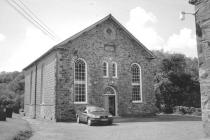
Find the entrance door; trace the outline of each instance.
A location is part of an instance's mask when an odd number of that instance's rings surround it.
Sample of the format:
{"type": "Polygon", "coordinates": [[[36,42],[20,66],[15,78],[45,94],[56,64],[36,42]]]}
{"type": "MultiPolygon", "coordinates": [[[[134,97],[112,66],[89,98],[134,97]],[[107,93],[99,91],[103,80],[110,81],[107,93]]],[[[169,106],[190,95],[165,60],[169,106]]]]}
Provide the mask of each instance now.
{"type": "Polygon", "coordinates": [[[105,89],[104,96],[104,107],[108,112],[114,116],[118,115],[115,113],[117,112],[116,107],[116,103],[117,105],[116,100],[116,92],[114,88],[112,87],[108,87],[105,89]]]}
{"type": "Polygon", "coordinates": [[[109,98],[109,111],[113,116],[117,115],[115,113],[115,96],[109,96],[108,100],[109,98]]]}

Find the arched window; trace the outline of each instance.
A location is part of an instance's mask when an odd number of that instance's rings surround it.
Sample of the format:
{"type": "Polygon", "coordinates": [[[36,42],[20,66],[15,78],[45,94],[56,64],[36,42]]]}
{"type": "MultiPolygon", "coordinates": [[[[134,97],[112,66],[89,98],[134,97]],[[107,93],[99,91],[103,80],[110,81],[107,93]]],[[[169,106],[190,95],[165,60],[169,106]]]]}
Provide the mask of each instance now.
{"type": "Polygon", "coordinates": [[[86,62],[82,59],[78,59],[75,61],[74,72],[74,102],[77,103],[86,103],[87,101],[87,69],[86,62]]]}
{"type": "Polygon", "coordinates": [[[141,88],[142,90],[141,81],[141,68],[139,64],[134,63],[134,64],[131,65],[132,79],[132,101],[135,102],[141,102],[142,100],[142,95],[141,88]]]}
{"type": "Polygon", "coordinates": [[[117,63],[116,62],[112,62],[112,77],[117,78],[117,63]]]}
{"type": "Polygon", "coordinates": [[[108,63],[107,62],[103,62],[103,77],[108,77],[108,63]]]}
{"type": "Polygon", "coordinates": [[[115,90],[111,87],[107,87],[105,90],[104,94],[107,95],[115,95],[115,90]]]}

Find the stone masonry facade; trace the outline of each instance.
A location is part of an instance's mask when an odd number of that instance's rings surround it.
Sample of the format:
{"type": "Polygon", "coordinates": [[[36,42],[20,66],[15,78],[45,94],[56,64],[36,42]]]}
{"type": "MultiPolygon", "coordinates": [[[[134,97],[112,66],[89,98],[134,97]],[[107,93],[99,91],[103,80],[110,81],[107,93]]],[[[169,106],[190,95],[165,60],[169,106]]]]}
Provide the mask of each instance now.
{"type": "Polygon", "coordinates": [[[196,27],[197,43],[197,47],[199,62],[199,72],[201,91],[201,99],[202,117],[204,130],[205,132],[207,137],[210,137],[210,1],[208,0],[189,0],[190,3],[195,5],[195,15],[196,27]]]}
{"type": "Polygon", "coordinates": [[[89,105],[95,105],[101,107],[105,107],[104,94],[106,87],[113,87],[116,92],[115,99],[116,97],[116,116],[137,116],[150,115],[154,114],[156,110],[155,105],[155,99],[153,83],[153,71],[151,62],[154,58],[151,52],[145,48],[142,44],[135,40],[121,24],[113,17],[109,15],[97,23],[91,26],[75,36],[57,45],[55,49],[42,57],[24,69],[26,78],[25,99],[25,108],[27,116],[36,116],[36,118],[43,118],[58,121],[75,121],[75,114],[76,110],[81,109],[88,104],[89,105]],[[74,102],[74,68],[75,60],[82,58],[86,62],[87,68],[87,103],[79,104],[74,102]],[[142,102],[136,103],[132,102],[132,80],[131,65],[134,63],[139,64],[141,68],[141,76],[142,102]],[[29,105],[29,101],[30,85],[32,85],[32,100],[34,101],[33,97],[37,97],[36,102],[37,106],[35,110],[33,103],[29,105]],[[117,77],[112,77],[111,65],[114,61],[117,65],[117,77]],[[108,64],[108,77],[103,77],[103,63],[105,60],[108,64]],[[42,78],[40,76],[42,65],[47,66],[42,73],[44,74],[42,78]],[[40,104],[41,95],[45,101],[45,104],[40,104]],[[30,72],[36,69],[37,66],[37,75],[30,72]],[[111,30],[111,34],[107,33],[107,29],[111,30]],[[30,77],[33,80],[30,83],[30,77]],[[36,95],[33,95],[36,89],[36,95]],[[44,87],[44,91],[40,90],[44,87]],[[29,75],[33,74],[32,78],[29,75]]]}
{"type": "Polygon", "coordinates": [[[46,58],[42,60],[36,65],[31,67],[25,71],[25,93],[24,104],[24,108],[26,115],[32,118],[41,118],[51,120],[55,120],[55,84],[56,78],[55,80],[56,74],[55,76],[56,64],[55,52],[53,55],[53,53],[46,58]],[[40,96],[44,95],[43,96],[43,97],[40,96]]]}

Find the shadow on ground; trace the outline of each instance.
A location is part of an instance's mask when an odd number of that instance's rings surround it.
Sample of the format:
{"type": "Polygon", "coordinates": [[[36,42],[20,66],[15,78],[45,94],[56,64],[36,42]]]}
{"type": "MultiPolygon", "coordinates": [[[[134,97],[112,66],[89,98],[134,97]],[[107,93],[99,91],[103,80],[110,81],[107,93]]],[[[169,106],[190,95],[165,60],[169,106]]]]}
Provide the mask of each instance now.
{"type": "Polygon", "coordinates": [[[114,119],[114,123],[119,123],[134,122],[164,122],[179,121],[201,121],[201,117],[193,116],[177,115],[167,115],[163,114],[165,115],[158,115],[151,117],[144,117],[146,118],[142,117],[128,118],[127,117],[121,118],[122,117],[116,118],[114,119]]]}

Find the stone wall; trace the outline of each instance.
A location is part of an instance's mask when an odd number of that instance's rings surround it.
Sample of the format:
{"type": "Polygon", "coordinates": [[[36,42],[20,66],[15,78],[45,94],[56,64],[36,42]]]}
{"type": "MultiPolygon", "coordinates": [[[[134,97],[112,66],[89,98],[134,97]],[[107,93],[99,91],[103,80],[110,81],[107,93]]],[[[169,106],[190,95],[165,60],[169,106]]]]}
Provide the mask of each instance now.
{"type": "Polygon", "coordinates": [[[25,78],[25,86],[24,101],[24,110],[26,114],[26,116],[31,117],[29,118],[34,118],[35,116],[35,99],[34,101],[35,93],[35,75],[36,77],[35,73],[36,69],[34,66],[29,69],[29,70],[24,72],[25,78]]]}
{"type": "Polygon", "coordinates": [[[190,0],[190,3],[195,5],[195,9],[196,13],[195,17],[196,25],[197,45],[198,54],[199,60],[199,73],[201,89],[201,100],[202,114],[202,118],[203,122],[204,130],[207,136],[210,137],[210,1],[208,0],[190,0]]]}
{"type": "Polygon", "coordinates": [[[85,105],[83,104],[74,104],[73,86],[74,84],[74,61],[78,58],[82,58],[86,61],[87,65],[87,80],[88,104],[104,107],[104,89],[108,86],[114,87],[117,92],[118,107],[118,115],[123,116],[129,116],[149,114],[154,113],[155,109],[154,102],[155,104],[155,98],[153,90],[153,78],[152,67],[150,61],[153,61],[148,58],[148,52],[135,41],[128,36],[126,32],[110,19],[98,25],[90,31],[84,33],[80,36],[72,41],[70,41],[65,45],[63,50],[58,51],[57,81],[56,94],[56,121],[74,120],[75,116],[75,110],[79,109],[85,105]],[[140,64],[142,71],[142,85],[143,103],[133,103],[131,99],[132,86],[131,85],[131,63],[136,63],[140,64]],[[104,78],[102,74],[102,67],[103,61],[107,61],[109,64],[109,68],[111,68],[111,63],[116,61],[118,69],[117,68],[118,77],[116,78],[111,77],[111,69],[109,69],[110,73],[108,78],[104,78]],[[109,27],[112,31],[112,34],[110,35],[105,32],[109,27]]]}
{"type": "Polygon", "coordinates": [[[51,53],[51,54],[44,58],[33,66],[24,71],[25,75],[25,99],[24,97],[25,103],[25,107],[24,109],[26,113],[26,115],[32,118],[38,118],[42,119],[55,120],[55,90],[56,84],[55,86],[56,80],[56,57],[55,53],[51,53]],[[32,89],[30,89],[30,86],[31,74],[33,75],[32,77],[32,81],[31,86],[32,84],[32,89]],[[30,95],[30,90],[32,90],[32,94],[30,95]],[[36,107],[35,104],[35,97],[36,99],[36,107]],[[30,101],[30,97],[31,95],[31,104],[30,101]],[[42,97],[43,94],[43,99],[42,97]]]}

